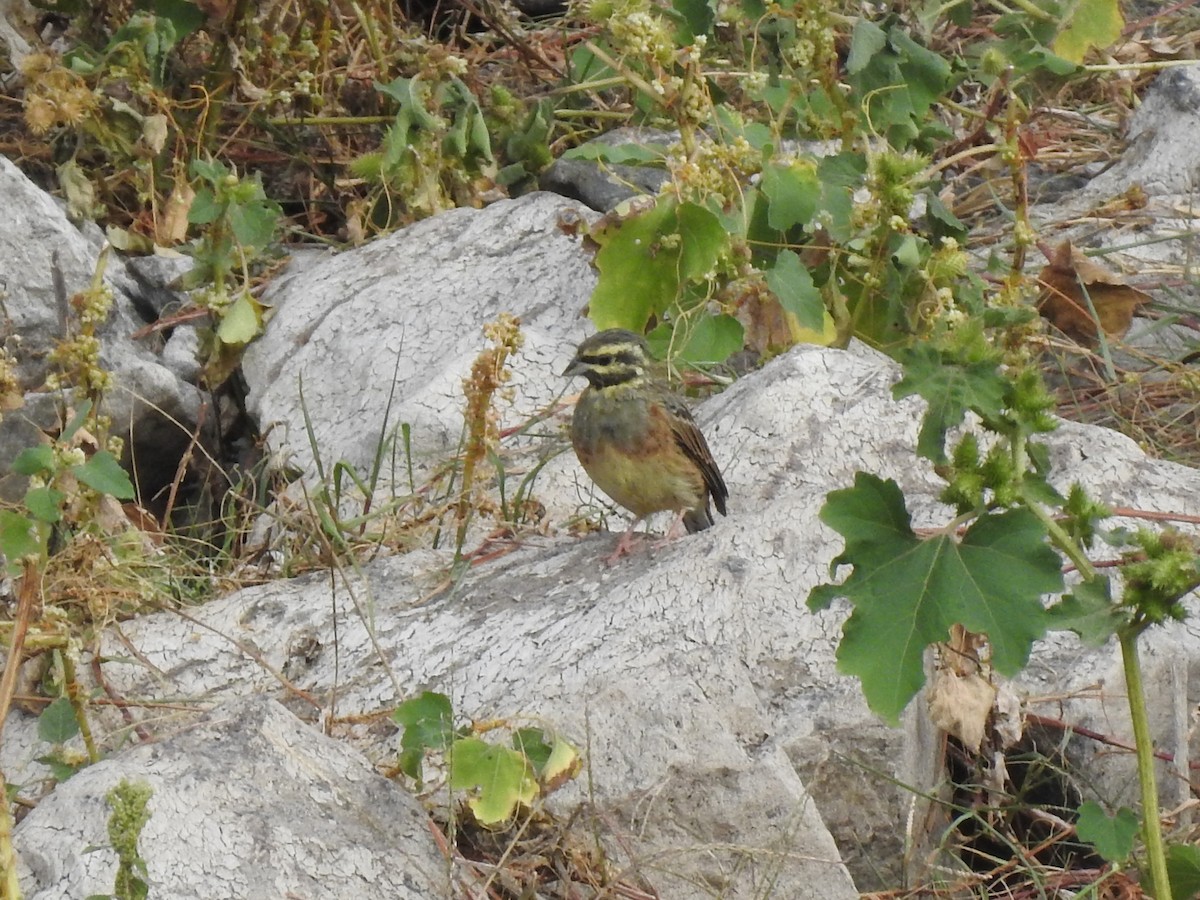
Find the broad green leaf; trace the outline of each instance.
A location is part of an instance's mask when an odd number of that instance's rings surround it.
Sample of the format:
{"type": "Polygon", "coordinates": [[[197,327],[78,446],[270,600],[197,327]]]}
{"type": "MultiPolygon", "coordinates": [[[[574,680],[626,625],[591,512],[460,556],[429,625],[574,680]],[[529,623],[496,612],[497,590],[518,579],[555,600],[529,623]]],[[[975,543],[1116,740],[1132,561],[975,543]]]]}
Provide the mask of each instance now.
{"type": "Polygon", "coordinates": [[[780,231],[786,231],[797,225],[807,225],[816,213],[821,194],[821,187],[815,164],[809,161],[797,160],[786,164],[773,162],[766,166],[762,174],[761,190],[769,200],[768,222],[771,227],[780,231]]]}
{"type": "Polygon", "coordinates": [[[399,704],[391,717],[402,729],[399,765],[402,772],[418,782],[422,782],[422,765],[427,751],[443,751],[450,747],[455,735],[451,702],[445,694],[426,691],[399,704]]]}
{"type": "Polygon", "coordinates": [[[716,18],[715,5],[715,0],[672,0],[672,8],[679,16],[685,25],[677,36],[680,44],[687,44],[692,42],[696,36],[707,35],[711,31],[716,18]]]}
{"type": "Polygon", "coordinates": [[[20,475],[30,476],[55,471],[55,460],[53,448],[46,443],[32,447],[28,447],[21,451],[11,465],[11,471],[20,475]]]}
{"type": "Polygon", "coordinates": [[[74,709],[67,697],[59,697],[47,706],[38,717],[38,736],[43,741],[54,744],[62,744],[80,732],[74,709]]]}
{"type": "Polygon", "coordinates": [[[395,100],[408,121],[427,130],[436,130],[439,121],[425,107],[424,86],[419,78],[408,78],[398,77],[388,84],[374,83],[375,89],[395,100]]]}
{"type": "Polygon", "coordinates": [[[679,270],[683,278],[704,279],[713,269],[728,243],[729,237],[714,214],[702,206],[692,203],[682,203],[677,211],[678,232],[682,240],[679,270]]]}
{"type": "Polygon", "coordinates": [[[590,314],[598,329],[623,327],[641,334],[652,315],[665,310],[675,299],[679,284],[676,254],[659,250],[660,236],[669,232],[673,226],[677,207],[674,201],[668,199],[643,212],[626,219],[603,233],[592,236],[602,245],[595,258],[599,278],[589,304],[590,314]]]}
{"type": "Polygon", "coordinates": [[[845,625],[837,656],[840,670],[859,677],[870,708],[893,723],[924,682],[922,656],[927,645],[946,640],[953,624],[988,636],[993,665],[1002,674],[1013,675],[1025,665],[1033,642],[1045,632],[1047,617],[1041,603],[1042,595],[1062,590],[1061,560],[1047,544],[1044,527],[1031,512],[1020,510],[978,518],[959,543],[949,534],[920,539],[912,530],[902,494],[895,483],[859,472],[853,488],[830,493],[819,517],[845,537],[845,550],[833,564],[854,566],[851,574],[838,588],[819,587],[809,598],[810,607],[820,608],[836,595],[847,596],[855,608],[845,625]]]}
{"type": "MultiPolygon", "coordinates": [[[[569,56],[570,70],[569,77],[572,84],[585,84],[590,80],[606,80],[618,74],[587,47],[586,43],[581,43],[569,56]]],[[[600,44],[609,55],[613,57],[613,48],[600,44]]]]}
{"type": "Polygon", "coordinates": [[[961,242],[967,238],[968,230],[964,223],[954,215],[934,192],[930,191],[926,196],[926,217],[932,237],[937,238],[949,236],[961,242]]]}
{"type": "Polygon", "coordinates": [[[188,220],[189,224],[202,225],[209,224],[217,220],[224,212],[225,204],[217,200],[213,190],[205,185],[197,189],[192,202],[188,210],[188,220]]]}
{"type": "Polygon", "coordinates": [[[519,805],[529,805],[538,793],[538,786],[523,755],[511,749],[498,746],[472,737],[454,741],[449,753],[449,783],[452,790],[470,791],[473,795],[467,802],[477,820],[484,826],[509,821],[519,805]]]}
{"type": "Polygon", "coordinates": [[[40,555],[45,547],[32,520],[9,509],[0,509],[0,549],[7,561],[9,572],[14,573],[21,571],[21,559],[26,556],[40,555]]]}
{"type": "Polygon", "coordinates": [[[589,304],[591,317],[599,329],[621,327],[641,333],[652,316],[659,316],[678,299],[685,279],[703,279],[715,266],[728,241],[728,236],[715,215],[700,206],[667,198],[645,211],[626,219],[610,229],[591,235],[601,246],[595,261],[600,277],[589,304]]]}
{"type": "Polygon", "coordinates": [[[217,330],[217,336],[224,344],[233,345],[246,344],[258,334],[261,327],[261,307],[248,292],[242,292],[235,301],[226,308],[217,330]]]}
{"type": "Polygon", "coordinates": [[[922,264],[921,244],[914,235],[909,234],[896,235],[895,243],[891,255],[893,262],[899,267],[912,270],[918,269],[922,264]]]}
{"type": "Polygon", "coordinates": [[[851,102],[863,109],[867,125],[873,132],[885,134],[894,147],[902,148],[910,144],[930,123],[929,111],[950,85],[952,72],[949,62],[917,43],[901,28],[893,26],[886,33],[886,42],[880,46],[877,26],[868,27],[861,22],[855,29],[855,36],[862,32],[863,52],[854,56],[855,69],[846,72],[853,91],[851,102]]]}
{"type": "Polygon", "coordinates": [[[150,6],[157,15],[170,20],[178,39],[182,40],[205,23],[206,17],[204,13],[193,0],[155,0],[150,6]]]}
{"type": "Polygon", "coordinates": [[[1101,646],[1128,622],[1128,610],[1114,603],[1110,594],[1111,582],[1106,578],[1098,581],[1083,582],[1048,609],[1049,622],[1048,627],[1054,630],[1069,630],[1074,632],[1088,645],[1101,646]]]}
{"type": "Polygon", "coordinates": [[[62,514],[62,503],[65,498],[65,493],[47,486],[32,488],[25,493],[25,506],[35,518],[42,522],[51,524],[60,521],[62,514]]]}
{"type": "Polygon", "coordinates": [[[1193,845],[1175,844],[1167,849],[1167,867],[1168,877],[1172,890],[1172,895],[1175,900],[1194,900],[1200,896],[1200,847],[1193,845]]]}
{"type": "Polygon", "coordinates": [[[401,738],[401,747],[440,751],[449,747],[455,735],[451,702],[445,694],[426,691],[399,704],[392,716],[393,720],[404,729],[401,738]]]}
{"type": "Polygon", "coordinates": [[[800,327],[817,332],[824,331],[826,309],[819,290],[815,287],[812,277],[796,253],[790,250],[783,250],[778,255],[774,266],[766,274],[766,282],[778,299],[784,310],[795,317],[800,327]]]}
{"type": "Polygon", "coordinates": [[[822,219],[826,230],[834,241],[848,242],[855,235],[854,216],[854,193],[863,184],[866,170],[866,160],[862,153],[843,152],[836,155],[822,158],[817,164],[817,173],[822,189],[820,208],[828,217],[822,219]]]}
{"type": "Polygon", "coordinates": [[[865,69],[874,57],[882,51],[887,43],[887,35],[880,27],[866,18],[859,18],[852,31],[850,42],[850,49],[846,63],[846,71],[850,74],[855,74],[865,69]]]}
{"type": "Polygon", "coordinates": [[[243,247],[264,248],[272,241],[280,215],[280,208],[271,201],[251,201],[251,202],[231,204],[228,211],[230,225],[237,240],[243,247]]]}
{"type": "Polygon", "coordinates": [[[1055,38],[1051,48],[1057,56],[1074,63],[1081,63],[1090,49],[1106,49],[1121,37],[1125,24],[1118,0],[1078,0],[1067,25],[1055,38]]]}
{"type": "Polygon", "coordinates": [[[1079,808],[1076,832],[1079,839],[1093,845],[1101,856],[1110,863],[1124,861],[1132,851],[1135,838],[1139,830],[1139,821],[1131,809],[1122,806],[1114,816],[1108,816],[1095,801],[1087,801],[1079,808]]]}
{"type": "Polygon", "coordinates": [[[945,358],[937,349],[928,345],[918,345],[902,355],[904,377],[893,387],[893,395],[897,400],[917,393],[929,404],[918,436],[918,451],[920,455],[937,463],[945,462],[945,435],[948,430],[962,423],[968,410],[974,410],[984,415],[997,416],[1003,409],[1008,382],[991,359],[965,365],[945,358]]]}
{"type": "Polygon", "coordinates": [[[84,463],[70,468],[78,480],[99,492],[121,500],[134,499],[135,491],[128,475],[113,455],[108,450],[100,450],[84,463]]]}
{"type": "Polygon", "coordinates": [[[688,329],[685,342],[679,351],[679,356],[685,361],[699,365],[714,365],[725,361],[731,355],[744,347],[744,328],[735,317],[723,314],[714,316],[705,316],[697,320],[694,325],[688,329]]]}

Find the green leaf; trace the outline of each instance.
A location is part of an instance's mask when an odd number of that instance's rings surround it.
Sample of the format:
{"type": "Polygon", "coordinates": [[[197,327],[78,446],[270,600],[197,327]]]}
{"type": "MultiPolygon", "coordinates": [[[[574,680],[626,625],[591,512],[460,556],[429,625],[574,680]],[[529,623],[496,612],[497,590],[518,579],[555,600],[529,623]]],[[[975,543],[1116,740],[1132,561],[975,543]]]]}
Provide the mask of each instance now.
{"type": "Polygon", "coordinates": [[[217,220],[223,214],[225,206],[223,202],[218,201],[212,189],[208,187],[200,187],[196,192],[191,205],[188,210],[188,220],[189,224],[202,225],[209,224],[217,220]]]}
{"type": "Polygon", "coordinates": [[[880,44],[877,26],[869,26],[861,20],[853,32],[857,37],[861,30],[862,51],[853,55],[854,36],[852,40],[853,71],[848,66],[847,77],[853,90],[851,103],[863,110],[867,127],[873,132],[886,134],[893,147],[902,148],[912,143],[930,123],[929,111],[950,85],[952,71],[949,63],[938,55],[917,43],[900,27],[892,26],[886,31],[886,43],[880,44]]]}
{"type": "Polygon", "coordinates": [[[224,180],[231,172],[228,166],[218,160],[212,159],[196,158],[191,161],[189,168],[192,177],[202,179],[214,186],[224,180]]]}
{"type": "Polygon", "coordinates": [[[1168,877],[1175,900],[1194,900],[1200,896],[1200,848],[1195,845],[1176,844],[1168,848],[1166,861],[1168,877]]]}
{"type": "Polygon", "coordinates": [[[204,24],[206,16],[195,3],[190,0],[156,0],[150,5],[156,15],[168,19],[172,24],[179,40],[183,39],[204,24]]]}
{"type": "Polygon", "coordinates": [[[628,143],[613,146],[597,143],[590,143],[568,150],[562,154],[562,158],[602,161],[612,164],[663,163],[665,156],[665,147],[654,148],[648,146],[628,143]]]}
{"type": "MultiPolygon", "coordinates": [[[[913,533],[902,493],[895,482],[859,472],[853,488],[830,493],[819,517],[845,537],[845,550],[833,564],[854,566],[851,575],[835,592],[849,599],[855,608],[845,625],[837,656],[840,670],[859,677],[870,708],[893,723],[924,682],[922,658],[927,645],[946,640],[953,624],[987,635],[996,670],[1010,676],[1024,667],[1033,642],[1045,632],[1047,617],[1041,603],[1042,595],[1061,591],[1060,557],[1047,545],[1044,527],[1030,511],[1018,510],[978,518],[959,543],[945,533],[923,540],[913,533]]],[[[824,585],[809,595],[810,609],[827,605],[834,592],[824,585]]]]}
{"type": "Polygon", "coordinates": [[[919,268],[922,263],[921,242],[912,234],[897,235],[891,255],[893,262],[900,268],[915,270],[919,268]]]}
{"type": "Polygon", "coordinates": [[[948,430],[962,423],[969,409],[986,416],[998,416],[1003,409],[1008,383],[995,361],[988,360],[972,363],[961,363],[945,357],[934,347],[923,343],[904,353],[901,358],[905,376],[893,387],[893,395],[897,400],[917,393],[929,404],[918,436],[918,453],[936,463],[945,462],[945,435],[948,430]]]}
{"type": "Polygon", "coordinates": [[[417,78],[406,78],[398,77],[388,84],[374,83],[375,89],[395,100],[407,120],[422,128],[430,131],[438,129],[438,119],[426,110],[423,83],[417,78]]]}
{"type": "Polygon", "coordinates": [[[226,308],[217,330],[217,336],[223,344],[234,345],[246,344],[259,334],[261,327],[261,307],[248,292],[242,292],[235,301],[226,308]]]}
{"type": "Polygon", "coordinates": [[[135,495],[134,487],[127,474],[113,455],[108,450],[100,450],[84,463],[70,469],[80,481],[97,491],[121,500],[133,499],[135,495]]]}
{"type": "Polygon", "coordinates": [[[38,717],[38,736],[43,741],[54,744],[63,744],[79,733],[79,727],[74,708],[67,697],[59,697],[47,706],[38,717]]]}
{"type": "MultiPolygon", "coordinates": [[[[581,43],[569,57],[570,67],[569,79],[572,84],[582,84],[593,80],[598,81],[610,79],[618,74],[615,70],[589,49],[586,43],[581,43]]],[[[599,42],[611,58],[614,54],[612,48],[599,42]]]]}
{"type": "Polygon", "coordinates": [[[1057,56],[1074,63],[1081,63],[1090,49],[1106,49],[1121,37],[1125,23],[1117,0],[1078,0],[1066,26],[1055,38],[1051,48],[1057,56]]]}
{"type": "Polygon", "coordinates": [[[935,193],[931,191],[926,196],[926,217],[932,238],[953,237],[961,243],[967,238],[968,230],[965,224],[952,213],[935,193]]]}
{"type": "Polygon", "coordinates": [[[32,488],[25,493],[25,506],[35,518],[42,522],[52,524],[60,521],[62,514],[62,504],[66,496],[63,492],[46,486],[36,488],[32,488]]]}
{"type": "Polygon", "coordinates": [[[60,443],[67,444],[72,440],[85,421],[92,408],[92,400],[84,398],[79,404],[72,418],[60,434],[58,439],[60,443]]]}
{"type": "Polygon", "coordinates": [[[677,43],[684,44],[689,44],[693,42],[696,36],[709,35],[716,19],[715,0],[672,0],[672,8],[685,25],[677,35],[677,43]]]}
{"type": "Polygon", "coordinates": [[[21,559],[26,556],[41,555],[44,549],[44,544],[39,532],[35,529],[34,522],[10,509],[0,509],[0,549],[7,561],[10,574],[21,571],[21,559]]]}
{"type": "Polygon", "coordinates": [[[864,70],[878,53],[883,50],[887,43],[887,35],[879,26],[865,18],[859,18],[852,31],[850,42],[850,49],[846,63],[846,71],[850,74],[855,74],[864,70]]]}
{"type": "Polygon", "coordinates": [[[774,267],[766,272],[766,282],[785,310],[795,316],[801,327],[820,332],[824,329],[825,306],[820,291],[815,286],[811,275],[794,251],[784,250],[778,254],[774,267]]]}
{"type": "Polygon", "coordinates": [[[452,705],[448,697],[444,694],[426,691],[399,704],[392,716],[393,720],[402,727],[401,746],[408,756],[416,755],[416,771],[404,768],[405,774],[420,779],[420,761],[426,750],[443,751],[449,747],[454,737],[452,705]]]}
{"type": "Polygon", "coordinates": [[[693,326],[687,331],[686,340],[679,352],[679,357],[690,363],[701,365],[714,365],[725,361],[731,355],[744,347],[744,329],[740,322],[732,316],[722,314],[714,316],[705,316],[697,320],[693,326]]]}
{"type": "Polygon", "coordinates": [[[251,201],[253,202],[231,204],[228,211],[230,226],[237,240],[242,246],[259,249],[264,248],[272,241],[280,214],[280,208],[270,201],[251,201]]]}
{"type": "Polygon", "coordinates": [[[797,160],[786,164],[772,163],[765,167],[762,174],[761,189],[769,200],[768,222],[771,227],[780,231],[786,231],[796,225],[807,225],[815,215],[821,195],[821,187],[815,163],[797,160]]]}
{"type": "Polygon", "coordinates": [[[509,821],[519,805],[529,805],[537,794],[538,787],[524,756],[511,749],[490,744],[477,738],[472,737],[454,741],[449,753],[450,783],[451,790],[471,791],[474,796],[467,802],[476,818],[484,826],[509,821]]]}
{"type": "Polygon", "coordinates": [[[512,733],[512,745],[514,749],[522,754],[535,771],[540,772],[545,764],[549,760],[553,750],[552,746],[547,742],[545,732],[539,728],[521,728],[512,733]]]}
{"type": "Polygon", "coordinates": [[[679,234],[682,239],[680,251],[680,274],[686,279],[704,279],[711,273],[722,252],[728,245],[729,237],[716,215],[702,206],[690,202],[680,205],[677,217],[679,234]]]}
{"type": "Polygon", "coordinates": [[[1128,623],[1128,612],[1113,602],[1110,592],[1111,586],[1108,578],[1080,583],[1074,590],[1048,609],[1049,627],[1053,630],[1069,630],[1074,632],[1086,643],[1092,646],[1101,646],[1128,623]]]}
{"type": "Polygon", "coordinates": [[[653,207],[628,218],[609,230],[593,232],[592,236],[601,246],[594,260],[600,276],[589,305],[591,317],[599,329],[620,327],[642,333],[652,316],[660,316],[678,299],[684,280],[704,278],[714,267],[729,238],[717,217],[701,206],[665,198],[653,207]]]}
{"type": "Polygon", "coordinates": [[[55,470],[55,458],[53,448],[49,445],[44,444],[33,447],[29,447],[21,451],[11,465],[11,471],[20,475],[29,476],[52,472],[55,470]]]}
{"type": "Polygon", "coordinates": [[[1095,801],[1087,801],[1079,808],[1076,832],[1079,839],[1093,845],[1097,851],[1107,862],[1119,862],[1125,860],[1132,851],[1135,838],[1139,830],[1139,821],[1133,811],[1126,807],[1121,807],[1114,816],[1109,817],[1095,801]]]}
{"type": "Polygon", "coordinates": [[[818,163],[817,172],[822,188],[820,207],[829,219],[823,219],[826,230],[834,241],[847,242],[857,234],[854,223],[854,192],[863,184],[866,170],[866,159],[862,153],[843,152],[836,155],[822,158],[818,163]]]}
{"type": "MultiPolygon", "coordinates": [[[[59,754],[52,753],[44,756],[36,757],[35,761],[44,765],[49,769],[54,780],[60,783],[65,782],[87,765],[86,760],[74,763],[66,763],[59,754]]],[[[111,900],[110,895],[100,895],[103,900],[111,900]]]]}

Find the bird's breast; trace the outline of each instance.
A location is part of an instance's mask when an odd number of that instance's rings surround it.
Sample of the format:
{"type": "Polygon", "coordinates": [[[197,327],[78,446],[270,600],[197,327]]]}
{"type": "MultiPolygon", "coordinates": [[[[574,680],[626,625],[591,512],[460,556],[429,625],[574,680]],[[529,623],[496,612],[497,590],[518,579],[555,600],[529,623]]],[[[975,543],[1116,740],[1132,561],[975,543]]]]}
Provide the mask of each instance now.
{"type": "Polygon", "coordinates": [[[572,422],[572,443],[582,466],[598,487],[614,500],[640,517],[661,511],[690,509],[702,505],[706,496],[703,481],[698,469],[677,448],[670,425],[662,408],[634,395],[608,394],[586,390],[576,406],[572,422]]]}

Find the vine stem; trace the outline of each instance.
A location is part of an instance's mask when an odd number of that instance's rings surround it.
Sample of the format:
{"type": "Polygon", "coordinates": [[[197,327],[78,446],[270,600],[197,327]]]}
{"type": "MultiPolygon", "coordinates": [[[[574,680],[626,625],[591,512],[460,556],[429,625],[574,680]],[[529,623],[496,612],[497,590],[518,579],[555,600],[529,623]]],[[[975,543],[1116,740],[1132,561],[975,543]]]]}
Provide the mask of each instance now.
{"type": "Polygon", "coordinates": [[[1141,629],[1130,627],[1121,629],[1118,635],[1122,654],[1127,693],[1127,699],[1133,728],[1142,805],[1143,827],[1143,838],[1149,863],[1154,900],[1173,900],[1166,868],[1152,747],[1137,642],[1141,629]]]}

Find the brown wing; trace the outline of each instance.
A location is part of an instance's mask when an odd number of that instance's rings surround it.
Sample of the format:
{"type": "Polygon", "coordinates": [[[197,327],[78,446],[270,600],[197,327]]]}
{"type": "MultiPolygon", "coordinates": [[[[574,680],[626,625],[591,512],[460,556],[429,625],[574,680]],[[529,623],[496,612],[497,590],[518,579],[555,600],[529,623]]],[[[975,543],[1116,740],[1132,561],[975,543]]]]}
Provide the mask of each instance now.
{"type": "Polygon", "coordinates": [[[706,487],[717,509],[722,515],[726,515],[726,502],[728,495],[728,490],[704,436],[697,426],[689,409],[684,401],[674,395],[664,392],[662,397],[664,404],[670,413],[670,421],[675,441],[688,457],[696,463],[702,475],[706,487]]]}

